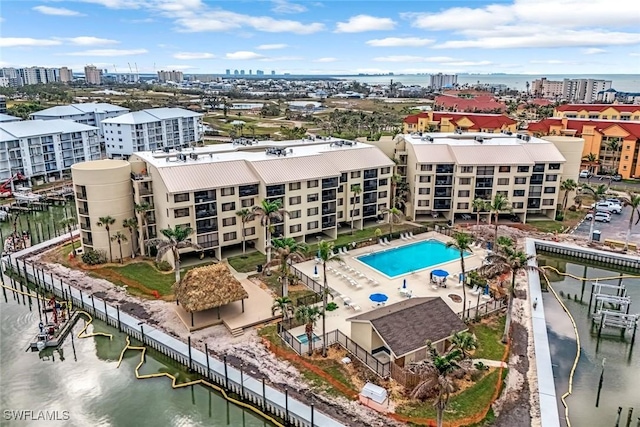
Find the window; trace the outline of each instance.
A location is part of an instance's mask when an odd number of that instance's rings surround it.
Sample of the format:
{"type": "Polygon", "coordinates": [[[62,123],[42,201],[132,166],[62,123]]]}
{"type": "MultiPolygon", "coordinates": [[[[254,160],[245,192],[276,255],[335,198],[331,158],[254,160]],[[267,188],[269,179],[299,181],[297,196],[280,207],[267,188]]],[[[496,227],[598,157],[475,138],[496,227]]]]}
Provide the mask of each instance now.
{"type": "Polygon", "coordinates": [[[502,173],[509,173],[511,171],[511,167],[509,166],[500,166],[499,168],[499,172],[502,173]]]}
{"type": "Polygon", "coordinates": [[[552,199],[543,199],[542,205],[545,206],[552,206],[554,202],[554,200],[552,199]]]}
{"type": "Polygon", "coordinates": [[[462,166],[461,169],[461,173],[472,173],[473,171],[473,166],[462,166]]]}
{"type": "Polygon", "coordinates": [[[477,168],[477,174],[478,176],[482,176],[493,175],[494,173],[494,167],[492,166],[480,166],[478,167],[477,168]]]}
{"type": "Polygon", "coordinates": [[[418,202],[418,206],[423,207],[427,207],[429,206],[430,202],[429,200],[419,200],[418,202]]]}
{"type": "Polygon", "coordinates": [[[382,210],[387,208],[387,204],[385,203],[380,204],[378,206],[378,210],[382,210]]]}
{"type": "Polygon", "coordinates": [[[429,195],[430,193],[430,188],[419,188],[418,193],[418,194],[423,195],[429,195]]]}
{"type": "Polygon", "coordinates": [[[529,172],[529,166],[518,166],[517,171],[518,172],[529,172]]]}
{"type": "Polygon", "coordinates": [[[290,197],[289,200],[289,205],[296,205],[301,203],[301,196],[296,196],[294,197],[290,197]]]}
{"type": "Polygon", "coordinates": [[[235,217],[231,217],[229,218],[224,218],[222,222],[223,224],[223,226],[232,226],[236,224],[236,219],[235,217]]]}
{"type": "Polygon", "coordinates": [[[318,228],[318,221],[312,221],[307,223],[307,230],[313,230],[318,228]]]}
{"type": "Polygon", "coordinates": [[[458,193],[458,197],[469,197],[470,195],[470,191],[468,190],[459,190],[458,193]]]}
{"type": "Polygon", "coordinates": [[[361,174],[361,171],[354,171],[350,173],[351,179],[360,178],[361,174]]]}
{"type": "Polygon", "coordinates": [[[500,178],[497,180],[497,184],[500,185],[509,185],[509,178],[500,178]]]}
{"type": "Polygon", "coordinates": [[[433,165],[424,165],[424,164],[420,166],[420,171],[432,171],[432,169],[433,165]]]}
{"type": "Polygon", "coordinates": [[[315,202],[319,200],[319,196],[318,193],[313,193],[315,194],[311,194],[307,195],[307,202],[315,202]]]}
{"type": "Polygon", "coordinates": [[[552,163],[550,164],[549,165],[549,170],[559,170],[560,168],[560,164],[558,163],[552,163]]]}
{"type": "Polygon", "coordinates": [[[470,185],[471,183],[471,178],[459,178],[459,184],[462,185],[470,185]]]}
{"type": "Polygon", "coordinates": [[[419,178],[419,182],[424,183],[430,183],[431,181],[431,176],[420,176],[419,178]]]}
{"type": "Polygon", "coordinates": [[[294,183],[289,183],[289,191],[293,191],[301,189],[301,184],[300,182],[296,182],[294,183]]]}
{"type": "Polygon", "coordinates": [[[226,188],[222,188],[221,191],[221,195],[224,196],[230,196],[235,194],[235,188],[233,187],[228,187],[226,188]]]}
{"type": "Polygon", "coordinates": [[[248,199],[246,199],[241,201],[241,205],[243,208],[247,208],[252,207],[254,203],[254,199],[252,198],[248,199]]]}
{"type": "Polygon", "coordinates": [[[222,211],[230,211],[235,210],[235,202],[230,202],[228,203],[223,203],[222,206],[222,211]]]}
{"type": "Polygon", "coordinates": [[[556,190],[556,188],[554,187],[544,187],[544,193],[551,194],[555,194],[556,190]]]}
{"type": "Polygon", "coordinates": [[[350,204],[353,205],[355,203],[360,203],[360,197],[358,196],[356,197],[351,197],[350,200],[350,204]]]}
{"type": "Polygon", "coordinates": [[[301,224],[296,224],[298,225],[291,225],[289,228],[289,232],[292,233],[296,233],[301,231],[301,224]]]}
{"type": "Polygon", "coordinates": [[[313,207],[315,208],[308,208],[307,211],[307,216],[313,216],[317,215],[319,210],[318,207],[313,207]]]}
{"type": "Polygon", "coordinates": [[[246,228],[244,234],[245,232],[245,236],[248,236],[255,235],[256,231],[256,228],[254,227],[248,227],[250,228],[246,228]]]}
{"type": "Polygon", "coordinates": [[[228,233],[224,233],[223,236],[223,241],[228,241],[235,240],[237,237],[237,233],[235,232],[230,232],[228,233]]]}
{"type": "Polygon", "coordinates": [[[301,210],[294,210],[289,212],[289,218],[292,219],[300,218],[301,214],[301,210]]]}
{"type": "Polygon", "coordinates": [[[465,202],[462,202],[457,204],[457,209],[468,209],[469,207],[469,203],[465,202]]]}
{"type": "Polygon", "coordinates": [[[307,181],[307,188],[313,188],[318,187],[318,180],[309,180],[311,181],[307,181]]]}
{"type": "Polygon", "coordinates": [[[524,205],[524,203],[522,202],[513,202],[512,205],[513,209],[523,209],[524,205]]]}
{"type": "Polygon", "coordinates": [[[496,191],[497,196],[498,195],[501,195],[507,197],[508,197],[508,191],[496,191]]]}
{"type": "Polygon", "coordinates": [[[524,197],[525,193],[525,190],[514,190],[513,193],[513,197],[524,197]]]}
{"type": "Polygon", "coordinates": [[[385,168],[381,168],[381,174],[386,174],[390,173],[391,170],[390,167],[383,167],[385,168]]]}
{"type": "Polygon", "coordinates": [[[557,181],[558,177],[558,175],[554,174],[550,174],[552,175],[546,175],[545,180],[547,182],[552,182],[557,181]]]}
{"type": "Polygon", "coordinates": [[[387,177],[379,180],[379,186],[382,186],[387,185],[388,181],[387,177]]]}
{"type": "Polygon", "coordinates": [[[360,211],[359,209],[355,209],[350,211],[350,215],[351,217],[355,217],[360,215],[360,211]]]}
{"type": "Polygon", "coordinates": [[[174,212],[174,218],[186,217],[189,216],[190,211],[189,208],[184,208],[180,209],[175,209],[174,212]]]}
{"type": "Polygon", "coordinates": [[[189,193],[180,193],[178,194],[174,194],[174,203],[186,202],[189,201],[189,193]]]}
{"type": "Polygon", "coordinates": [[[386,192],[388,191],[382,191],[378,193],[378,198],[386,198],[388,193],[386,192]]]}
{"type": "Polygon", "coordinates": [[[526,184],[527,182],[527,178],[525,177],[516,177],[515,180],[515,184],[526,184]]]}

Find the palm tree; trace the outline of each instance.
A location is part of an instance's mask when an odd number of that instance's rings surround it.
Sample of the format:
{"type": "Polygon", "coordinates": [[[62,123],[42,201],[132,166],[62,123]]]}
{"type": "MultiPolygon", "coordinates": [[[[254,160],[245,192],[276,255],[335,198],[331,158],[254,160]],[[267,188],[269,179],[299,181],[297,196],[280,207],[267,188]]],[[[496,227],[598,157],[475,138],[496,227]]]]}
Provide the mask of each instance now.
{"type": "Polygon", "coordinates": [[[283,320],[287,321],[294,312],[293,303],[291,299],[287,296],[283,296],[275,299],[272,308],[272,315],[274,315],[278,312],[282,313],[283,317],[283,320]]]}
{"type": "Polygon", "coordinates": [[[537,257],[534,255],[527,255],[524,251],[519,251],[511,247],[503,247],[503,253],[494,252],[487,256],[487,264],[478,268],[478,273],[487,278],[492,278],[505,273],[511,273],[511,283],[507,293],[507,300],[508,304],[504,331],[502,339],[502,343],[507,343],[509,334],[512,313],[513,299],[515,297],[516,281],[516,277],[520,272],[529,271],[535,271],[544,274],[544,271],[535,265],[529,265],[530,261],[537,257]]]}
{"type": "Polygon", "coordinates": [[[328,262],[333,262],[341,260],[338,256],[334,254],[334,244],[335,243],[321,240],[318,244],[318,253],[317,255],[321,262],[323,271],[323,300],[322,323],[323,345],[323,352],[322,350],[323,357],[327,357],[326,334],[326,321],[325,316],[327,304],[327,299],[329,292],[327,277],[326,266],[328,262]]]}
{"type": "Polygon", "coordinates": [[[592,216],[590,225],[589,238],[591,240],[593,236],[593,232],[595,224],[595,205],[602,200],[606,198],[607,191],[607,187],[603,184],[598,185],[597,187],[593,187],[583,183],[582,190],[584,192],[588,192],[593,196],[594,200],[594,208],[592,216]]]}
{"type": "Polygon", "coordinates": [[[419,373],[423,379],[410,393],[410,397],[416,399],[422,399],[435,389],[437,394],[434,403],[436,409],[437,419],[437,426],[442,427],[444,412],[447,406],[450,395],[454,390],[451,374],[462,367],[458,363],[462,357],[462,351],[456,348],[453,349],[444,354],[439,354],[433,345],[429,344],[429,350],[431,354],[431,362],[417,365],[419,373]]]}
{"type": "Polygon", "coordinates": [[[451,347],[460,350],[462,354],[462,358],[466,360],[470,356],[469,352],[474,350],[478,347],[478,342],[474,334],[464,331],[462,332],[456,332],[451,339],[451,347]]]}
{"type": "Polygon", "coordinates": [[[138,223],[137,218],[133,217],[123,220],[123,227],[129,230],[130,234],[131,242],[131,259],[135,258],[134,231],[134,229],[137,233],[138,227],[138,223]]]}
{"type": "Polygon", "coordinates": [[[310,357],[313,353],[313,329],[316,322],[318,318],[321,314],[319,309],[315,306],[301,306],[296,309],[294,316],[295,316],[296,321],[305,324],[305,333],[307,337],[308,341],[308,354],[310,357]]]}
{"type": "Polygon", "coordinates": [[[260,220],[260,224],[264,227],[266,236],[265,242],[266,260],[268,265],[271,261],[271,226],[274,221],[282,221],[284,217],[289,215],[289,212],[282,207],[282,202],[279,198],[273,201],[262,200],[260,206],[254,206],[252,209],[252,214],[260,220]]]}
{"type": "Polygon", "coordinates": [[[151,204],[147,202],[142,202],[139,204],[135,204],[134,207],[135,212],[140,215],[142,223],[143,229],[143,244],[141,248],[141,255],[145,256],[145,250],[146,242],[148,239],[148,213],[152,208],[151,204]]]}
{"type": "Polygon", "coordinates": [[[479,225],[480,219],[480,215],[481,211],[483,211],[487,209],[489,202],[481,198],[475,198],[472,203],[472,207],[476,212],[476,225],[479,225]]]}
{"type": "Polygon", "coordinates": [[[628,228],[625,240],[624,250],[628,250],[629,240],[630,240],[634,217],[637,212],[638,218],[635,223],[637,226],[640,222],[640,194],[628,193],[628,195],[622,198],[623,202],[627,205],[631,207],[631,209],[628,228]]]}
{"type": "Polygon", "coordinates": [[[245,227],[247,222],[253,220],[254,216],[252,212],[248,208],[244,208],[235,212],[237,216],[241,218],[242,230],[242,238],[243,254],[247,253],[246,252],[246,232],[245,227]]]}
{"type": "Polygon", "coordinates": [[[73,229],[72,227],[77,223],[77,219],[74,217],[66,217],[59,222],[59,223],[61,227],[66,228],[69,233],[71,241],[72,249],[72,255],[74,258],[76,254],[75,249],[75,243],[73,233],[73,229]]]}
{"type": "Polygon", "coordinates": [[[569,194],[570,192],[575,190],[578,186],[578,184],[572,179],[563,180],[560,186],[560,190],[564,191],[563,200],[563,214],[566,210],[569,194]]]}
{"type": "Polygon", "coordinates": [[[392,208],[386,208],[382,209],[382,212],[388,214],[388,220],[390,228],[389,234],[393,234],[393,223],[397,221],[400,221],[402,217],[402,213],[399,209],[395,207],[390,207],[392,208]]]}
{"type": "Polygon", "coordinates": [[[589,154],[583,157],[582,159],[585,160],[588,166],[590,172],[593,173],[594,166],[599,164],[599,162],[597,154],[593,153],[589,153],[589,154]]]}
{"type": "Polygon", "coordinates": [[[295,239],[288,237],[286,238],[282,237],[272,239],[271,247],[276,250],[276,259],[274,259],[265,265],[263,271],[266,275],[267,270],[274,265],[279,265],[282,284],[282,296],[284,297],[288,296],[288,280],[290,276],[290,271],[289,266],[291,262],[303,262],[306,258],[306,252],[308,248],[306,244],[297,242],[295,239]]]}
{"type": "Polygon", "coordinates": [[[622,146],[621,143],[620,138],[616,138],[608,141],[606,145],[607,150],[611,151],[613,155],[613,163],[612,170],[610,174],[610,181],[614,174],[618,174],[618,157],[620,150],[622,146]]]}
{"type": "Polygon", "coordinates": [[[161,229],[160,232],[166,239],[158,238],[150,239],[147,243],[147,245],[156,247],[157,251],[156,261],[160,262],[163,256],[169,251],[173,253],[174,260],[175,280],[177,284],[180,280],[180,257],[179,250],[185,248],[192,248],[198,250],[202,250],[201,246],[188,240],[189,236],[195,231],[190,227],[175,226],[174,228],[161,229]]]}
{"type": "Polygon", "coordinates": [[[500,212],[511,211],[511,206],[506,196],[500,194],[496,194],[491,202],[488,207],[491,213],[495,215],[495,227],[494,246],[497,241],[498,233],[498,220],[500,212]]]}
{"type": "Polygon", "coordinates": [[[358,196],[362,193],[362,189],[360,185],[356,184],[351,186],[352,196],[352,200],[353,200],[352,204],[351,219],[351,234],[353,234],[354,230],[354,223],[355,209],[356,203],[358,196]]]}
{"type": "Polygon", "coordinates": [[[121,231],[117,231],[112,237],[111,235],[110,241],[114,241],[118,243],[119,246],[120,260],[121,265],[123,262],[122,247],[122,243],[128,241],[127,237],[121,231]]]}
{"type": "Polygon", "coordinates": [[[98,222],[95,224],[100,227],[104,227],[106,231],[108,236],[109,248],[109,254],[110,262],[112,263],[113,261],[112,256],[111,239],[110,230],[110,226],[114,224],[116,220],[112,217],[110,216],[105,216],[103,217],[99,217],[98,222]]]}
{"type": "Polygon", "coordinates": [[[256,126],[253,124],[247,124],[246,127],[251,133],[252,137],[255,138],[256,132],[256,126]]]}
{"type": "Polygon", "coordinates": [[[466,252],[471,252],[471,245],[473,241],[473,237],[469,234],[460,232],[456,232],[453,236],[453,240],[446,243],[446,248],[454,248],[459,252],[460,256],[461,271],[463,279],[463,286],[462,285],[463,295],[463,304],[462,319],[464,322],[465,316],[465,311],[467,307],[466,302],[466,286],[464,283],[466,280],[466,275],[465,262],[464,257],[466,252]]]}

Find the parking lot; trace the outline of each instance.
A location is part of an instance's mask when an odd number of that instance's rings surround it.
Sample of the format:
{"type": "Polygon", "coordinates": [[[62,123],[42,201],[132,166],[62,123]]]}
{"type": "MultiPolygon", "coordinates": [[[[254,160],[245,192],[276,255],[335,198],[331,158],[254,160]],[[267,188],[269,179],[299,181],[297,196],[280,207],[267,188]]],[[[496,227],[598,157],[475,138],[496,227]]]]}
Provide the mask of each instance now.
{"type": "MultiPolygon", "coordinates": [[[[611,222],[609,223],[595,222],[594,229],[601,231],[601,242],[605,239],[612,239],[621,241],[625,240],[628,227],[631,208],[627,206],[628,207],[624,207],[621,214],[611,214],[611,222]]],[[[573,234],[588,237],[590,226],[590,221],[583,221],[576,229],[573,234]]],[[[632,232],[630,242],[639,243],[640,241],[640,224],[632,226],[632,232]]],[[[637,214],[634,218],[634,224],[637,219],[637,214]]]]}

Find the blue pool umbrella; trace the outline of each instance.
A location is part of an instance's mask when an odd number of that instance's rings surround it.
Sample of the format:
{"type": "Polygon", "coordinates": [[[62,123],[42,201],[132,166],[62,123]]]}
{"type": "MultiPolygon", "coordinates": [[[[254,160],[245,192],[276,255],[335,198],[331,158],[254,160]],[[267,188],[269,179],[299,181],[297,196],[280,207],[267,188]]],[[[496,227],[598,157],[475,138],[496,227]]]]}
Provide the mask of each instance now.
{"type": "Polygon", "coordinates": [[[432,275],[438,277],[446,277],[450,274],[446,271],[441,269],[437,269],[432,271],[432,275]]]}
{"type": "Polygon", "coordinates": [[[380,303],[385,302],[388,300],[388,296],[384,294],[380,293],[373,293],[375,294],[371,294],[369,298],[372,302],[380,303]]]}
{"type": "Polygon", "coordinates": [[[407,287],[407,282],[405,278],[403,281],[402,289],[406,289],[407,287]]]}

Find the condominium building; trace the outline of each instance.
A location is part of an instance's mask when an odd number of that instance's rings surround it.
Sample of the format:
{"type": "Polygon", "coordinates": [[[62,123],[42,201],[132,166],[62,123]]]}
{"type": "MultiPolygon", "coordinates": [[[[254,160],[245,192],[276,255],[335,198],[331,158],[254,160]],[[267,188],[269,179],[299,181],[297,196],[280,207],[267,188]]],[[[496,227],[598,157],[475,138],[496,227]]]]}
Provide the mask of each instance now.
{"type": "Polygon", "coordinates": [[[536,97],[549,98],[558,98],[562,97],[564,89],[563,88],[563,81],[556,81],[548,80],[544,78],[534,80],[531,86],[531,90],[532,94],[536,97]]]}
{"type": "Polygon", "coordinates": [[[6,96],[0,96],[0,113],[2,114],[6,114],[7,112],[6,96]]]}
{"type": "Polygon", "coordinates": [[[612,120],[635,121],[640,121],[640,105],[620,104],[566,104],[558,106],[554,110],[554,117],[560,118],[597,120],[612,120]]]}
{"type": "MultiPolygon", "coordinates": [[[[354,228],[361,229],[365,223],[375,223],[385,218],[382,212],[390,206],[391,179],[394,163],[381,150],[368,144],[334,139],[308,139],[292,141],[222,144],[184,150],[150,151],[134,153],[128,160],[110,160],[74,166],[72,173],[77,196],[76,201],[84,245],[96,249],[109,249],[104,230],[95,226],[98,215],[107,214],[102,210],[93,211],[92,202],[106,197],[99,181],[83,171],[107,170],[113,171],[126,165],[114,180],[120,182],[124,176],[130,175],[129,184],[109,196],[113,210],[124,218],[136,215],[130,202],[149,203],[152,207],[146,216],[146,235],[150,238],[158,236],[161,229],[182,225],[195,229],[192,240],[220,259],[226,256],[229,249],[239,250],[244,234],[248,245],[263,251],[265,247],[265,231],[256,218],[244,224],[235,212],[259,205],[262,200],[279,200],[289,213],[283,221],[273,224],[273,236],[284,236],[315,244],[320,238],[335,239],[340,228],[349,228],[353,219],[354,228]],[[355,185],[361,188],[360,194],[354,194],[355,185]]],[[[143,224],[143,218],[138,216],[139,223],[143,224]]]]}
{"type": "Polygon", "coordinates": [[[22,121],[22,118],[9,115],[2,112],[0,112],[0,123],[9,122],[22,121]]]}
{"type": "Polygon", "coordinates": [[[610,89],[612,85],[612,81],[608,80],[588,79],[565,79],[561,81],[551,81],[544,78],[533,80],[532,91],[534,95],[539,97],[561,99],[571,102],[575,102],[588,103],[596,101],[600,92],[610,89]]]}
{"type": "MultiPolygon", "coordinates": [[[[441,216],[453,222],[463,216],[473,214],[473,200],[477,198],[489,200],[499,193],[509,198],[514,213],[524,222],[532,216],[555,218],[561,180],[564,176],[564,165],[568,161],[554,143],[525,135],[517,135],[504,133],[429,133],[420,135],[402,135],[397,137],[395,155],[398,162],[397,172],[405,178],[409,186],[409,196],[404,210],[407,216],[416,219],[427,216],[441,216]]],[[[578,167],[571,170],[571,179],[577,179],[578,167]]],[[[579,158],[579,151],[569,155],[579,158]]],[[[579,160],[572,159],[573,163],[579,164],[579,160]]]]}
{"type": "Polygon", "coordinates": [[[84,69],[85,79],[85,83],[91,85],[98,85],[102,84],[102,70],[93,65],[87,65],[84,69]]]}
{"type": "Polygon", "coordinates": [[[640,177],[640,123],[627,120],[580,120],[564,118],[548,118],[535,123],[530,123],[527,130],[532,135],[552,135],[580,137],[583,141],[581,148],[582,164],[582,169],[591,170],[594,174],[603,171],[615,171],[626,179],[640,177]],[[595,155],[597,162],[590,162],[585,159],[591,154],[595,155]],[[616,142],[619,147],[617,151],[611,150],[611,142],[616,142]]]}
{"type": "Polygon", "coordinates": [[[151,151],[164,148],[187,147],[202,141],[203,137],[203,128],[201,122],[202,114],[179,108],[155,108],[134,112],[103,120],[102,123],[104,135],[106,153],[109,158],[125,158],[138,151],[151,151]]]}
{"type": "Polygon", "coordinates": [[[58,68],[36,67],[14,68],[8,67],[0,69],[0,86],[19,87],[24,85],[43,84],[62,82],[68,82],[73,80],[72,70],[66,67],[58,68]]]}
{"type": "Polygon", "coordinates": [[[175,71],[177,70],[167,71],[162,70],[158,72],[158,81],[161,83],[165,83],[170,81],[173,82],[182,82],[184,79],[184,75],[182,71],[175,71]]]}
{"type": "Polygon", "coordinates": [[[449,88],[454,87],[457,83],[457,75],[455,74],[451,75],[439,73],[430,75],[430,82],[429,87],[433,90],[440,90],[444,88],[449,88]]]}
{"type": "Polygon", "coordinates": [[[100,145],[97,128],[67,120],[31,120],[0,123],[0,179],[7,179],[15,173],[20,172],[27,177],[32,178],[33,183],[44,182],[60,178],[76,163],[100,159],[100,145]]]}
{"type": "Polygon", "coordinates": [[[66,67],[61,67],[59,70],[59,81],[64,83],[71,82],[74,80],[73,75],[73,71],[70,69],[66,67]]]}
{"type": "Polygon", "coordinates": [[[497,114],[460,113],[450,112],[436,112],[430,111],[408,116],[403,120],[404,133],[421,132],[453,132],[457,130],[464,131],[472,131],[494,133],[504,131],[516,132],[517,128],[517,122],[505,115],[497,114]]]}
{"type": "Polygon", "coordinates": [[[105,137],[104,136],[102,121],[106,119],[120,116],[129,112],[130,110],[126,108],[106,103],[83,103],[79,104],[73,104],[53,107],[30,114],[30,119],[41,120],[54,120],[58,119],[69,120],[79,123],[97,127],[101,138],[105,137]]]}

